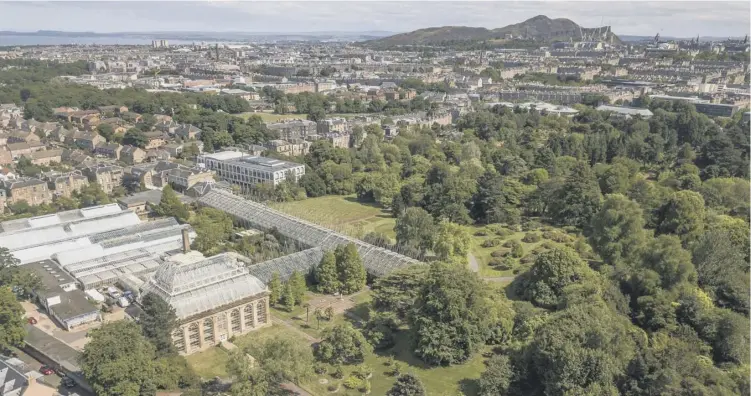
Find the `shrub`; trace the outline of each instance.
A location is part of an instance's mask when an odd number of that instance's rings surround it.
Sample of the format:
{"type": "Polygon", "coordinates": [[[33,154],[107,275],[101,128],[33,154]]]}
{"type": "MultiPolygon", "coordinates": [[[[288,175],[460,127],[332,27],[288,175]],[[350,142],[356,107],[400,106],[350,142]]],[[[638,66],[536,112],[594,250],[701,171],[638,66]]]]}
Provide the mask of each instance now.
{"type": "Polygon", "coordinates": [[[513,234],[513,231],[505,228],[499,228],[495,233],[497,236],[505,238],[513,234]]]}
{"type": "Polygon", "coordinates": [[[503,259],[499,258],[491,258],[488,263],[489,266],[494,267],[498,266],[502,264],[503,259]]]}
{"type": "Polygon", "coordinates": [[[498,265],[498,269],[501,270],[509,270],[513,269],[516,265],[516,261],[510,258],[511,257],[507,257],[502,259],[498,265]]]}
{"type": "Polygon", "coordinates": [[[474,236],[486,236],[488,235],[486,231],[480,230],[482,231],[476,231],[474,234],[474,236]]]}
{"type": "Polygon", "coordinates": [[[559,243],[563,243],[571,241],[571,237],[568,235],[560,232],[552,231],[548,231],[543,233],[543,238],[551,240],[559,243]]]}
{"type": "Polygon", "coordinates": [[[506,250],[496,250],[491,253],[491,257],[495,258],[499,258],[507,256],[509,252],[506,250]]]}
{"type": "Polygon", "coordinates": [[[344,377],[344,373],[343,369],[341,365],[337,365],[338,366],[335,366],[333,374],[332,372],[332,377],[339,379],[343,378],[344,377]]]}
{"type": "Polygon", "coordinates": [[[326,374],[328,370],[326,366],[321,364],[318,364],[314,366],[314,372],[317,374],[321,375],[326,374]]]}
{"type": "Polygon", "coordinates": [[[488,248],[489,247],[494,247],[500,245],[501,241],[500,239],[487,239],[482,243],[482,247],[488,248]]]}
{"type": "Polygon", "coordinates": [[[527,231],[539,229],[541,227],[541,223],[535,220],[529,220],[525,222],[521,225],[521,226],[522,231],[527,231]]]}
{"type": "Polygon", "coordinates": [[[531,253],[521,258],[520,261],[521,264],[531,264],[536,260],[537,254],[533,253],[531,253]]]}
{"type": "Polygon", "coordinates": [[[337,384],[329,384],[327,388],[328,391],[334,393],[332,392],[337,392],[339,389],[339,385],[337,384]]]}
{"type": "Polygon", "coordinates": [[[524,250],[520,242],[513,240],[515,241],[512,241],[511,251],[511,255],[516,258],[521,258],[524,254],[524,250]]]}
{"type": "Polygon", "coordinates": [[[527,233],[526,233],[522,240],[523,242],[528,243],[535,243],[541,241],[541,236],[537,233],[529,232],[527,233]]]}
{"type": "Polygon", "coordinates": [[[395,362],[393,356],[388,356],[388,357],[384,363],[384,365],[388,366],[388,367],[392,366],[395,362]]]}
{"type": "Polygon", "coordinates": [[[358,389],[362,387],[363,385],[363,380],[355,376],[349,376],[343,383],[344,386],[349,389],[358,389]]]}
{"type": "Polygon", "coordinates": [[[512,248],[514,245],[514,243],[519,243],[514,240],[508,240],[501,246],[508,248],[512,248]]]}
{"type": "Polygon", "coordinates": [[[544,241],[540,246],[546,249],[552,249],[556,248],[556,246],[554,242],[550,241],[544,241]]]}
{"type": "Polygon", "coordinates": [[[399,362],[395,362],[392,369],[391,374],[392,376],[397,377],[402,374],[403,368],[402,369],[402,364],[399,362]]]}
{"type": "Polygon", "coordinates": [[[352,375],[362,380],[365,380],[371,377],[372,373],[372,369],[368,366],[363,364],[364,365],[359,366],[354,370],[352,371],[351,375],[352,375]]]}

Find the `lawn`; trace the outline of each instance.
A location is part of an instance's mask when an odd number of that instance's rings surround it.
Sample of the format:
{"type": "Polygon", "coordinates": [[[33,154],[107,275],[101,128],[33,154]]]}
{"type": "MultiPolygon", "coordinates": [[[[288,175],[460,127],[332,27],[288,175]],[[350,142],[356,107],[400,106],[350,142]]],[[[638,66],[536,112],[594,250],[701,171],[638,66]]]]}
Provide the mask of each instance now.
{"type": "Polygon", "coordinates": [[[263,121],[269,123],[279,122],[280,121],[290,119],[305,119],[307,115],[303,114],[278,114],[259,112],[246,112],[237,115],[245,120],[254,115],[260,116],[263,121]]]}
{"type": "Polygon", "coordinates": [[[519,259],[515,259],[516,265],[515,269],[501,270],[494,268],[491,264],[492,257],[491,254],[496,250],[506,251],[510,250],[502,245],[508,241],[515,240],[521,243],[525,256],[534,251],[538,252],[546,250],[548,246],[561,246],[568,243],[572,243],[575,238],[561,229],[547,225],[526,231],[511,230],[495,225],[489,226],[477,226],[471,228],[472,235],[472,246],[471,251],[477,260],[479,265],[479,274],[483,277],[508,277],[524,271],[528,266],[521,264],[519,259]],[[534,233],[540,235],[540,240],[536,242],[528,242],[522,241],[527,233],[534,233]],[[485,241],[495,239],[500,240],[499,246],[483,247],[485,241]],[[560,242],[548,239],[543,235],[557,236],[559,241],[567,241],[565,242],[560,242]],[[503,229],[499,234],[498,229],[503,229]],[[486,235],[478,235],[483,232],[486,235]]]}
{"type": "Polygon", "coordinates": [[[220,347],[213,347],[204,351],[186,356],[186,359],[188,363],[199,376],[205,380],[217,377],[227,377],[227,373],[226,364],[229,359],[229,353],[220,347]]]}
{"type": "Polygon", "coordinates": [[[395,220],[390,213],[375,205],[359,203],[353,194],[349,196],[328,196],[313,198],[297,201],[274,204],[273,207],[284,212],[338,231],[351,236],[360,238],[366,234],[373,231],[383,233],[391,238],[395,238],[394,228],[395,220]]]}

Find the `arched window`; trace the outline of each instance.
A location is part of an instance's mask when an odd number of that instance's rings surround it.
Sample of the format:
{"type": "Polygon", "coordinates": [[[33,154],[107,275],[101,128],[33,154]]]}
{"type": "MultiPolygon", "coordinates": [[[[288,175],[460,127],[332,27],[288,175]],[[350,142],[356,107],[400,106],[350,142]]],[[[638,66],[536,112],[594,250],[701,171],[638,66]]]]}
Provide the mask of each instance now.
{"type": "Polygon", "coordinates": [[[200,349],[201,343],[198,323],[193,322],[188,329],[188,338],[189,346],[190,350],[200,349]]]}
{"type": "Polygon", "coordinates": [[[244,307],[244,316],[245,324],[246,328],[251,327],[253,326],[254,306],[253,302],[249,304],[244,307]]]}
{"type": "Polygon", "coordinates": [[[240,310],[238,309],[233,309],[230,314],[231,320],[231,324],[232,332],[235,333],[239,333],[242,331],[241,322],[241,317],[240,310]]]}
{"type": "Polygon", "coordinates": [[[217,317],[217,331],[220,332],[226,332],[228,326],[227,322],[227,318],[226,314],[222,312],[222,313],[218,314],[217,317]]]}
{"type": "Polygon", "coordinates": [[[204,342],[209,343],[214,343],[215,339],[214,338],[214,332],[213,323],[212,319],[208,318],[203,321],[204,342]]]}
{"type": "Polygon", "coordinates": [[[179,353],[185,353],[186,351],[186,347],[184,338],[183,329],[182,328],[179,328],[175,329],[172,335],[173,342],[176,348],[179,353]]]}
{"type": "Polygon", "coordinates": [[[260,325],[267,323],[267,319],[266,306],[265,302],[263,300],[259,301],[259,302],[257,306],[257,323],[260,325]]]}

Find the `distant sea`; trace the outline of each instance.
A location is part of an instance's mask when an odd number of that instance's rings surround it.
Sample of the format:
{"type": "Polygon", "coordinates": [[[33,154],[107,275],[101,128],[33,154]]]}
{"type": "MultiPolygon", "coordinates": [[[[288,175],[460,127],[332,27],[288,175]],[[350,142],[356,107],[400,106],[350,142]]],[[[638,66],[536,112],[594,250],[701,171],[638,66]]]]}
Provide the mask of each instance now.
{"type": "MultiPolygon", "coordinates": [[[[0,46],[20,46],[43,45],[70,45],[74,44],[85,45],[89,44],[106,45],[150,45],[153,39],[147,38],[117,37],[76,37],[54,36],[45,36],[31,35],[27,36],[21,35],[4,35],[0,34],[0,46]]],[[[171,40],[167,40],[169,44],[180,45],[192,44],[195,41],[171,40]]]]}

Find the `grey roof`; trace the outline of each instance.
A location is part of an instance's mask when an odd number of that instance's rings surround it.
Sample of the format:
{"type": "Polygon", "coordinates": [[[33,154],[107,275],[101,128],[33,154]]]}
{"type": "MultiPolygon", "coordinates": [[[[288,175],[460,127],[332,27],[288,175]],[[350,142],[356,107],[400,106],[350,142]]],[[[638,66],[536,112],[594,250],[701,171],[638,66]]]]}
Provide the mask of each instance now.
{"type": "Polygon", "coordinates": [[[381,248],[323,227],[289,215],[235,195],[228,191],[217,189],[212,189],[197,200],[200,204],[218,209],[247,222],[260,229],[268,230],[274,228],[283,235],[312,247],[319,247],[323,249],[331,250],[340,245],[352,243],[356,246],[367,271],[374,275],[381,276],[399,268],[422,263],[419,261],[387,249],[381,248]]]}
{"type": "Polygon", "coordinates": [[[628,115],[639,115],[645,117],[650,117],[654,114],[648,109],[636,108],[617,106],[605,105],[601,105],[596,108],[596,110],[601,111],[609,111],[621,114],[628,115]]]}
{"type": "Polygon", "coordinates": [[[34,291],[45,299],[59,297],[60,302],[53,305],[49,305],[48,309],[54,313],[60,320],[64,321],[73,318],[98,312],[98,307],[90,303],[82,290],[75,287],[76,282],[74,278],[69,275],[59,266],[51,260],[45,260],[27,264],[24,266],[34,272],[40,279],[44,288],[34,291]],[[72,289],[64,288],[71,285],[72,289]]]}
{"type": "Polygon", "coordinates": [[[26,376],[4,360],[0,360],[0,395],[9,395],[13,394],[22,395],[23,389],[27,387],[28,383],[26,376]]]}
{"type": "Polygon", "coordinates": [[[266,286],[256,277],[249,273],[239,255],[230,253],[224,253],[191,263],[183,263],[176,261],[170,261],[160,267],[153,276],[143,287],[143,294],[154,293],[167,302],[175,309],[178,319],[183,319],[227,305],[254,296],[268,292],[266,286]]]}
{"type": "Polygon", "coordinates": [[[286,280],[296,271],[304,275],[308,274],[311,270],[319,264],[323,256],[323,250],[318,247],[309,249],[284,256],[254,264],[248,267],[250,274],[256,277],[266,284],[270,282],[274,273],[279,274],[281,280],[286,280]]]}
{"type": "Polygon", "coordinates": [[[52,336],[35,326],[28,324],[24,326],[27,332],[24,342],[29,345],[34,349],[39,351],[67,370],[76,373],[80,372],[79,360],[80,358],[80,352],[52,336]]]}

